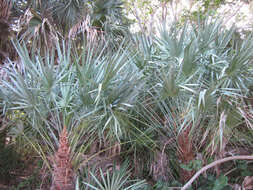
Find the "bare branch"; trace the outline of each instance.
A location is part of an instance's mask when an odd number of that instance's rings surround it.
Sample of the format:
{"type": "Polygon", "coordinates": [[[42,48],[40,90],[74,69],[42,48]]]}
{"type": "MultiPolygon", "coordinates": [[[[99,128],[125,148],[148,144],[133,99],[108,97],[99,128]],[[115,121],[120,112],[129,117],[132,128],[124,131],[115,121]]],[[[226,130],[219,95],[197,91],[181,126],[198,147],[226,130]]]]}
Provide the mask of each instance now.
{"type": "Polygon", "coordinates": [[[194,181],[196,179],[204,172],[209,169],[215,166],[224,162],[230,161],[233,160],[253,160],[253,156],[243,155],[239,155],[241,156],[233,156],[225,158],[218,160],[215,161],[207,165],[201,169],[180,189],[182,190],[186,190],[194,181]]]}

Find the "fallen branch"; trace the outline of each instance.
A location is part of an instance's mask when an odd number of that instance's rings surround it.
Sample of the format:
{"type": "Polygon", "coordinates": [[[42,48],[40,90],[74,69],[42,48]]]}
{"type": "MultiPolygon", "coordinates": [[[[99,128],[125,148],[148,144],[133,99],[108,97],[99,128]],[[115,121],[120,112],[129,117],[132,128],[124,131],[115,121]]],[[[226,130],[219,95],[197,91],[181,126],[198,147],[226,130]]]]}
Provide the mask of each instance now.
{"type": "Polygon", "coordinates": [[[218,160],[215,161],[207,165],[201,169],[196,173],[195,174],[181,189],[182,190],[186,190],[194,181],[196,179],[204,172],[210,168],[214,167],[215,166],[224,162],[230,161],[233,160],[253,160],[253,156],[243,155],[239,156],[234,156],[228,157],[218,160]]]}

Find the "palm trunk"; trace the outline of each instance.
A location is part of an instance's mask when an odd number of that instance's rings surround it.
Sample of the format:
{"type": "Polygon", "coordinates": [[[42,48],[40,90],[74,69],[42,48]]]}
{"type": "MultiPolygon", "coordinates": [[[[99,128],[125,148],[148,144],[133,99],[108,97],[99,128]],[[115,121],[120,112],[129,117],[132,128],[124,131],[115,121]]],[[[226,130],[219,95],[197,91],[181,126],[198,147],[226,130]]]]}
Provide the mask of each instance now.
{"type": "Polygon", "coordinates": [[[54,158],[53,173],[53,183],[51,189],[52,190],[73,190],[75,189],[74,178],[74,173],[72,167],[70,155],[70,148],[68,144],[68,141],[67,136],[68,136],[66,127],[65,126],[60,136],[59,142],[59,146],[58,150],[55,154],[54,158]]]}
{"type": "MultiPolygon", "coordinates": [[[[191,139],[190,134],[191,127],[189,126],[179,134],[178,139],[178,143],[179,149],[177,154],[180,162],[185,165],[189,164],[190,162],[194,160],[195,152],[193,148],[193,144],[191,139]]],[[[188,181],[194,175],[194,171],[189,171],[185,169],[181,168],[180,169],[180,181],[184,183],[188,181]]]]}

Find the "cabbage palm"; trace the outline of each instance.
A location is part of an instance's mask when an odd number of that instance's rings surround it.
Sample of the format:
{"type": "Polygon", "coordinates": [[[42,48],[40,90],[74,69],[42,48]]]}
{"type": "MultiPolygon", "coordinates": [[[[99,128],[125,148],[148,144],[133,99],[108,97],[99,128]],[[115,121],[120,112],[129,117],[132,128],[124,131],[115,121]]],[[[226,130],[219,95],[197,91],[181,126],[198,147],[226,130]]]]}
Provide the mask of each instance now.
{"type": "Polygon", "coordinates": [[[23,2],[23,1],[16,0],[14,1],[18,8],[23,10],[23,15],[19,17],[20,22],[19,27],[20,27],[19,38],[24,39],[32,46],[35,46],[42,49],[46,47],[50,49],[52,44],[58,39],[80,38],[78,40],[84,39],[80,35],[85,34],[85,35],[98,36],[103,36],[105,31],[106,34],[112,34],[116,37],[124,36],[128,30],[126,24],[121,20],[126,20],[122,14],[122,4],[121,0],[117,1],[107,1],[106,3],[97,1],[96,2],[84,0],[66,0],[62,1],[58,0],[50,0],[42,3],[36,0],[28,1],[23,2]],[[93,24],[98,23],[100,24],[93,24]]]}
{"type": "MultiPolygon", "coordinates": [[[[30,11],[28,16],[32,18],[24,18],[24,21],[27,22],[26,24],[34,26],[48,22],[63,35],[67,34],[71,28],[86,16],[88,12],[87,2],[83,0],[60,1],[58,0],[51,0],[41,3],[40,1],[34,0],[24,2],[22,1],[16,0],[14,2],[19,9],[24,11],[23,16],[25,16],[28,12],[26,11],[30,11]]],[[[49,30],[48,26],[44,26],[43,29],[45,30],[49,30]]]]}
{"type": "Polygon", "coordinates": [[[123,22],[122,8],[123,2],[120,0],[111,0],[107,1],[103,0],[97,0],[93,2],[92,2],[94,9],[93,8],[92,23],[93,25],[99,28],[102,28],[105,23],[109,21],[110,22],[116,22],[119,24],[123,22]]]}
{"type": "MultiPolygon", "coordinates": [[[[107,39],[108,40],[112,40],[114,39],[112,38],[117,38],[129,36],[128,24],[129,26],[128,20],[123,14],[123,1],[121,0],[97,0],[93,2],[92,1],[93,8],[94,6],[93,11],[91,15],[91,20],[92,26],[94,26],[97,28],[102,29],[105,33],[109,35],[107,39]]],[[[114,40],[115,41],[114,43],[118,40],[114,40]]]]}

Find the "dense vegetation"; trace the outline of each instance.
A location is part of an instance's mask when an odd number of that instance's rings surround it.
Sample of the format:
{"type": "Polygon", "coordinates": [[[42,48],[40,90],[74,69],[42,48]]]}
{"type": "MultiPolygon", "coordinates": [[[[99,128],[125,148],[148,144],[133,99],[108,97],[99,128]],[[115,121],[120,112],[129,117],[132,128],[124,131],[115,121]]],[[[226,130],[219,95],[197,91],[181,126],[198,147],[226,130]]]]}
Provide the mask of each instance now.
{"type": "Polygon", "coordinates": [[[253,183],[253,106],[253,37],[250,31],[245,38],[241,38],[235,27],[225,28],[222,20],[207,16],[192,20],[185,20],[181,23],[167,24],[161,20],[158,31],[132,33],[127,29],[131,21],[122,14],[122,1],[110,0],[83,1],[75,0],[69,1],[49,0],[44,3],[37,1],[16,1],[0,0],[0,6],[3,10],[0,15],[0,70],[0,109],[1,113],[0,124],[0,184],[11,184],[13,189],[23,189],[82,190],[86,189],[103,190],[127,190],[204,189],[252,189],[253,183]],[[17,180],[20,173],[27,178],[17,180]]]}

